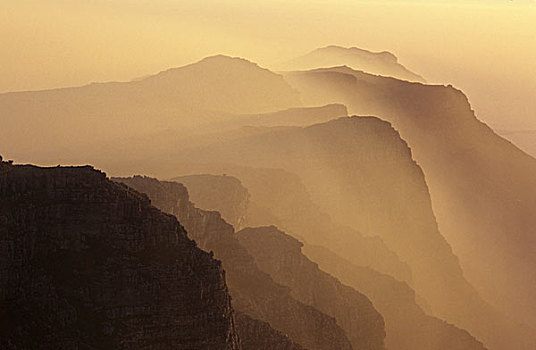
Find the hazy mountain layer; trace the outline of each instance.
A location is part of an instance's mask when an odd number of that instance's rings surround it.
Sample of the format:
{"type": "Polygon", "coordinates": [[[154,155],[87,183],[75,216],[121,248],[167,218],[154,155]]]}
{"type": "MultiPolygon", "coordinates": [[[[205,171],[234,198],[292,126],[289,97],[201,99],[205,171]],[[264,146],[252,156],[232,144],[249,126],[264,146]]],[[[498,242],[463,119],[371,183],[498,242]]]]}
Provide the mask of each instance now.
{"type": "Polygon", "coordinates": [[[242,350],[302,350],[303,348],[293,342],[289,337],[274,329],[267,323],[253,318],[243,313],[238,312],[235,318],[237,330],[239,333],[240,341],[242,350]]]}
{"type": "Polygon", "coordinates": [[[305,128],[289,128],[215,144],[195,151],[191,151],[183,158],[202,162],[227,161],[231,163],[255,166],[280,167],[297,174],[302,178],[314,201],[338,221],[364,232],[379,235],[392,250],[411,266],[415,290],[430,304],[433,314],[469,331],[486,345],[502,347],[520,340],[519,346],[526,346],[516,325],[507,323],[504,317],[498,314],[481,300],[473,288],[464,278],[457,259],[448,243],[439,232],[432,209],[427,186],[421,168],[412,160],[411,151],[390,124],[375,118],[354,117],[341,119],[305,128]]]}
{"type": "Polygon", "coordinates": [[[267,227],[247,228],[237,232],[238,240],[248,251],[260,268],[271,276],[276,282],[291,288],[291,295],[302,302],[313,306],[323,312],[337,319],[337,323],[345,330],[355,349],[384,349],[383,342],[385,335],[383,318],[374,308],[369,299],[358,291],[342,284],[334,277],[318,269],[317,265],[301,254],[302,243],[288,235],[278,230],[273,226],[267,227]]]}
{"type": "MultiPolygon", "coordinates": [[[[244,224],[234,227],[275,225],[292,235],[308,242],[328,247],[358,266],[366,266],[412,284],[411,272],[409,266],[401,261],[396,254],[391,251],[379,237],[366,237],[353,229],[335,224],[327,214],[323,212],[312,201],[300,178],[281,169],[257,168],[235,166],[222,164],[191,164],[179,167],[186,172],[209,172],[215,174],[227,174],[226,176],[192,175],[174,178],[174,180],[185,184],[189,190],[193,202],[203,209],[212,209],[224,213],[244,210],[240,216],[244,224]],[[236,202],[234,193],[243,193],[248,191],[247,202],[245,197],[236,202]],[[226,198],[226,201],[210,200],[213,193],[218,198],[226,198]],[[242,180],[235,179],[230,175],[235,175],[242,180]],[[241,181],[247,189],[242,186],[241,181]]],[[[231,219],[235,216],[230,214],[231,219]]]]}
{"type": "Polygon", "coordinates": [[[496,134],[485,124],[477,120],[466,97],[463,93],[450,86],[430,86],[374,76],[342,67],[305,72],[291,73],[285,77],[299,89],[305,103],[344,103],[352,113],[373,114],[391,122],[412,148],[415,158],[423,168],[431,194],[434,210],[441,230],[459,256],[467,278],[476,285],[485,298],[511,316],[536,326],[536,254],[534,254],[536,218],[532,213],[536,203],[536,161],[496,134]]]}
{"type": "Polygon", "coordinates": [[[196,241],[203,250],[214,251],[215,257],[222,259],[233,301],[233,306],[236,310],[268,323],[275,329],[288,335],[292,341],[308,349],[353,349],[343,330],[336,324],[336,320],[315,309],[292,298],[289,289],[274,282],[268,275],[258,268],[253,259],[235,237],[233,227],[225,222],[217,212],[202,211],[189,202],[187,190],[183,185],[175,182],[160,182],[155,179],[137,176],[136,177],[116,179],[146,194],[158,208],[176,216],[186,228],[190,237],[196,241]]]}
{"type": "MultiPolygon", "coordinates": [[[[247,114],[271,112],[299,106],[298,95],[281,76],[243,59],[220,56],[214,56],[184,67],[175,68],[135,81],[91,84],[86,86],[51,90],[0,94],[0,121],[2,125],[0,148],[9,151],[8,157],[19,159],[32,159],[39,163],[56,162],[86,162],[89,154],[99,160],[107,157],[106,153],[123,149],[123,156],[136,157],[125,149],[125,144],[133,145],[131,138],[163,133],[167,130],[175,130],[175,134],[185,135],[203,128],[211,129],[212,123],[221,119],[222,114],[247,114]]],[[[151,145],[159,144],[154,138],[151,145]]],[[[115,155],[115,160],[122,155],[115,155]]]]}
{"type": "Polygon", "coordinates": [[[410,71],[398,62],[398,58],[390,52],[373,52],[355,47],[347,48],[333,45],[317,49],[303,56],[295,58],[289,61],[276,65],[276,69],[283,70],[306,70],[318,68],[338,66],[346,65],[354,69],[384,76],[393,77],[405,80],[420,82],[424,82],[424,78],[410,71]]]}
{"type": "Polygon", "coordinates": [[[387,349],[396,350],[409,350],[413,349],[432,350],[449,350],[484,349],[484,345],[465,330],[460,329],[437,318],[427,315],[417,303],[415,293],[409,286],[387,275],[381,274],[371,269],[357,266],[346,260],[341,258],[324,247],[306,245],[301,249],[305,255],[319,264],[319,268],[337,277],[342,282],[358,290],[367,295],[384,318],[387,336],[385,341],[387,349]]]}
{"type": "Polygon", "coordinates": [[[152,207],[147,197],[106,179],[106,175],[90,167],[52,168],[12,165],[0,162],[0,285],[0,348],[5,349],[209,349],[239,349],[230,300],[221,264],[195,245],[175,218],[152,207]]]}
{"type": "MultiPolygon", "coordinates": [[[[356,265],[340,257],[323,247],[306,244],[301,250],[322,269],[337,277],[346,284],[367,295],[384,318],[386,330],[386,348],[394,350],[426,349],[430,350],[471,349],[483,349],[483,345],[475,339],[467,332],[434,317],[428,316],[417,303],[415,292],[406,284],[388,275],[380,273],[368,267],[356,265]]],[[[255,200],[271,197],[265,194],[261,196],[251,195],[249,205],[243,205],[246,196],[239,198],[233,195],[236,191],[243,193],[244,189],[238,180],[230,176],[200,175],[189,175],[175,179],[184,182],[191,194],[191,199],[195,202],[197,194],[205,205],[216,210],[221,206],[223,211],[230,210],[224,208],[249,208],[246,223],[251,224],[251,212],[257,211],[255,200]],[[217,200],[212,204],[206,195],[216,188],[217,198],[226,197],[226,201],[217,200]]],[[[281,211],[291,213],[311,219],[316,215],[325,218],[313,209],[309,215],[304,214],[309,211],[308,196],[300,195],[303,185],[292,179],[297,177],[271,169],[261,169],[243,168],[240,173],[247,179],[250,187],[261,193],[263,188],[275,198],[279,199],[279,207],[286,209],[281,211]],[[279,177],[285,180],[276,185],[274,180],[279,177]],[[256,178],[251,174],[257,174],[256,178]]],[[[348,252],[353,250],[353,254],[348,254],[349,259],[360,262],[362,254],[367,254],[371,260],[375,255],[377,260],[383,260],[378,253],[379,249],[358,241],[349,248],[348,252]]],[[[299,267],[303,264],[273,264],[267,259],[267,266],[258,265],[276,278],[269,270],[277,269],[278,274],[287,271],[290,266],[299,267]]],[[[266,258],[277,258],[282,254],[270,254],[268,257],[264,251],[260,254],[252,254],[259,265],[259,257],[263,252],[266,258]]],[[[269,200],[263,204],[270,209],[277,208],[276,201],[269,200]]],[[[305,258],[295,257],[284,261],[300,261],[305,258]]],[[[328,238],[334,232],[324,231],[328,238]]],[[[316,295],[316,289],[306,296],[316,295]]],[[[284,252],[284,249],[277,249],[278,253],[284,252]]],[[[229,166],[224,171],[233,171],[229,166]]],[[[304,278],[301,274],[291,274],[304,278]]],[[[271,218],[265,215],[264,221],[271,218]]],[[[313,219],[313,223],[322,222],[313,219]]],[[[274,215],[272,220],[279,220],[274,215]]],[[[294,242],[289,237],[288,242],[294,242]]],[[[296,278],[292,282],[300,279],[296,278]]]]}

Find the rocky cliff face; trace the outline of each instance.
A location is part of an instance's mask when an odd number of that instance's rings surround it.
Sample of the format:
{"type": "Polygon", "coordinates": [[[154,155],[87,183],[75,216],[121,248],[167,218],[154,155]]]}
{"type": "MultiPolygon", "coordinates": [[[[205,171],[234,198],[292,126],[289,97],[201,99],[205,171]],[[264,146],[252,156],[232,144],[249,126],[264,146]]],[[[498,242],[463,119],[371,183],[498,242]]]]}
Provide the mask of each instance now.
{"type": "Polygon", "coordinates": [[[379,273],[369,268],[355,265],[323,247],[317,246],[305,245],[302,250],[311,260],[318,262],[319,268],[339,278],[344,283],[360,291],[368,297],[384,318],[387,335],[385,341],[387,348],[393,350],[410,350],[414,349],[431,350],[480,350],[485,349],[482,343],[477,340],[466,331],[444,321],[426,314],[422,307],[417,304],[415,292],[405,283],[401,282],[390,276],[379,273]]]}
{"type": "Polygon", "coordinates": [[[240,349],[222,264],[198,248],[175,218],[152,207],[146,196],[106,179],[105,174],[90,167],[67,167],[41,168],[0,163],[0,348],[5,349],[228,349],[240,349]]]}
{"type": "Polygon", "coordinates": [[[227,278],[235,309],[259,320],[266,322],[275,329],[289,336],[292,341],[308,349],[334,349],[353,349],[343,330],[336,324],[336,320],[315,309],[292,298],[289,289],[277,284],[265,273],[258,268],[253,259],[240,244],[234,235],[234,228],[223,220],[219,213],[206,211],[195,208],[189,201],[187,190],[183,185],[175,182],[162,182],[149,178],[137,176],[131,178],[116,179],[139,191],[147,194],[156,207],[176,216],[186,228],[189,234],[203,249],[214,252],[215,256],[223,261],[223,265],[227,273],[227,278]]]}
{"type": "Polygon", "coordinates": [[[218,211],[226,222],[230,223],[236,230],[242,229],[247,224],[246,220],[249,204],[249,194],[246,188],[243,187],[237,178],[230,176],[218,176],[205,174],[207,175],[202,175],[182,176],[173,180],[183,184],[187,187],[189,196],[198,208],[211,211],[218,211]]]}
{"type": "MultiPolygon", "coordinates": [[[[433,314],[469,331],[479,339],[484,336],[493,338],[496,333],[491,331],[491,323],[477,318],[503,320],[478,295],[464,277],[457,258],[448,243],[439,231],[432,208],[430,196],[423,172],[413,159],[411,151],[390,123],[371,117],[350,117],[302,128],[276,130],[252,137],[246,137],[219,143],[184,154],[185,159],[206,162],[226,161],[233,164],[263,167],[282,168],[301,177],[313,200],[338,223],[352,228],[356,231],[380,236],[390,249],[411,266],[414,288],[428,303],[433,314]]],[[[354,245],[335,231],[335,239],[350,248],[354,245]]]]}
{"type": "Polygon", "coordinates": [[[300,90],[305,103],[343,103],[348,106],[350,113],[373,114],[391,122],[411,148],[415,158],[425,173],[439,227],[459,257],[465,275],[477,288],[481,295],[503,311],[505,315],[532,325],[532,330],[517,324],[492,325],[492,319],[504,323],[505,316],[486,316],[479,318],[474,316],[484,313],[476,310],[465,316],[455,314],[456,309],[469,310],[469,304],[463,303],[456,308],[446,304],[439,313],[448,319],[471,329],[489,344],[501,349],[518,348],[531,349],[535,347],[536,305],[535,299],[536,263],[534,227],[536,223],[532,208],[536,206],[536,161],[496,134],[486,125],[477,119],[465,95],[451,86],[430,86],[374,76],[343,67],[297,72],[286,75],[287,80],[300,90]],[[520,341],[515,346],[511,341],[520,341]]]}
{"type": "Polygon", "coordinates": [[[318,268],[318,266],[301,253],[302,243],[272,226],[269,227],[247,228],[236,233],[240,242],[254,258],[258,266],[272,277],[276,282],[291,288],[291,295],[302,302],[313,306],[323,312],[337,319],[338,324],[345,330],[355,349],[384,349],[383,342],[385,335],[383,318],[376,310],[368,298],[359,292],[340,283],[337,279],[318,268]]]}
{"type": "Polygon", "coordinates": [[[193,165],[181,165],[181,171],[220,174],[227,174],[216,176],[192,175],[174,178],[178,182],[185,180],[193,202],[201,208],[218,210],[227,221],[226,213],[240,208],[248,210],[242,214],[247,226],[258,226],[275,225],[293,236],[310,243],[326,246],[359,266],[367,266],[405,282],[412,284],[411,270],[407,264],[400,261],[399,257],[385,245],[379,237],[367,237],[351,228],[336,224],[328,214],[320,209],[312,200],[300,177],[282,169],[256,168],[226,164],[213,164],[193,165]],[[245,191],[249,193],[249,203],[247,207],[232,202],[233,193],[245,191]],[[213,201],[204,199],[210,197],[213,186],[218,186],[218,190],[226,192],[227,201],[213,201]],[[231,175],[241,179],[233,182],[220,180],[231,175]]]}
{"type": "Polygon", "coordinates": [[[239,332],[242,350],[302,350],[303,348],[295,343],[286,335],[274,329],[267,323],[253,318],[243,313],[239,312],[236,316],[236,321],[237,329],[239,332]]]}
{"type": "MultiPolygon", "coordinates": [[[[301,249],[306,256],[319,265],[320,269],[336,277],[343,283],[366,295],[384,318],[386,333],[385,343],[387,348],[393,350],[401,350],[424,349],[428,350],[473,349],[484,349],[483,345],[467,332],[432,316],[427,315],[421,306],[415,301],[418,297],[409,285],[393,277],[398,275],[380,273],[377,268],[384,269],[375,259],[382,261],[386,259],[378,248],[366,243],[366,237],[346,247],[348,252],[352,250],[353,254],[345,253],[342,246],[338,249],[349,259],[344,259],[324,247],[307,244],[301,249]]],[[[311,221],[302,229],[309,228],[310,232],[323,232],[327,238],[334,237],[333,231],[321,219],[328,215],[319,215],[318,209],[308,204],[310,200],[301,190],[303,185],[293,177],[280,170],[243,168],[229,166],[220,168],[215,165],[203,167],[197,170],[230,173],[241,177],[252,192],[247,220],[247,224],[252,224],[251,219],[256,221],[261,218],[261,224],[276,223],[280,227],[291,224],[297,220],[288,220],[293,214],[298,218],[311,221]],[[278,215],[258,215],[255,203],[258,199],[266,207],[263,212],[269,209],[278,215]],[[280,177],[282,181],[274,181],[280,177]]],[[[216,179],[223,176],[203,176],[189,175],[197,180],[189,183],[195,188],[194,193],[200,193],[214,186],[213,182],[222,183],[216,179]]],[[[272,264],[263,267],[258,261],[260,255],[252,254],[261,268],[273,276],[271,270],[284,265],[272,264]]],[[[232,194],[240,184],[234,180],[231,187],[229,182],[224,190],[229,193],[228,198],[233,198],[232,194]]],[[[292,233],[303,233],[302,237],[312,238],[309,234],[299,229],[301,225],[293,225],[292,233]]],[[[213,208],[219,211],[218,204],[236,208],[236,204],[219,201],[213,208]]],[[[293,265],[285,264],[285,268],[277,269],[276,274],[284,271],[293,265]]],[[[326,240],[324,246],[334,246],[326,240]]],[[[277,258],[278,254],[273,255],[265,258],[277,258]]],[[[193,194],[190,198],[195,202],[196,198],[193,194]]],[[[303,266],[299,262],[293,266],[303,266]]],[[[279,249],[273,251],[280,252],[286,251],[279,249]]],[[[287,283],[277,280],[283,284],[287,283]]]]}

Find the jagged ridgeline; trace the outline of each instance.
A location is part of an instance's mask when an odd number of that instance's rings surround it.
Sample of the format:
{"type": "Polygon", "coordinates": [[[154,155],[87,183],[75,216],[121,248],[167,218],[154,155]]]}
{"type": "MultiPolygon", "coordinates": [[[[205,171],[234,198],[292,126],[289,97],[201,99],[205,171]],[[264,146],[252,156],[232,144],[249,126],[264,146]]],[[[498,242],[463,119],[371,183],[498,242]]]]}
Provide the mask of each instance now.
{"type": "Polygon", "coordinates": [[[222,264],[197,247],[176,219],[152,206],[146,196],[107,179],[105,174],[88,166],[43,168],[0,163],[0,349],[240,349],[222,264]]]}
{"type": "MultiPolygon", "coordinates": [[[[222,260],[225,269],[235,309],[251,317],[266,323],[276,330],[289,336],[291,340],[307,349],[384,349],[383,340],[385,333],[383,319],[365,296],[346,287],[351,297],[345,300],[341,295],[333,294],[333,303],[344,307],[336,312],[323,305],[295,294],[289,286],[278,281],[257,265],[253,256],[239,243],[232,226],[225,222],[217,212],[211,212],[198,209],[190,202],[186,188],[181,184],[174,182],[165,182],[146,177],[137,176],[130,178],[115,178],[120,181],[142,192],[147,193],[157,207],[176,216],[185,226],[190,236],[198,242],[201,248],[214,251],[215,257],[222,260]]],[[[244,342],[249,343],[256,341],[247,330],[243,332],[239,327],[239,334],[244,342]]],[[[309,275],[313,283],[316,277],[309,275]]],[[[327,290],[323,289],[317,292],[321,294],[327,290]]]]}
{"type": "MultiPolygon", "coordinates": [[[[336,284],[324,288],[318,287],[330,279],[323,271],[335,276],[342,282],[367,296],[384,318],[386,334],[385,342],[387,349],[396,350],[429,349],[439,350],[467,349],[484,349],[483,345],[467,332],[428,314],[417,304],[415,291],[407,284],[371,268],[372,256],[382,252],[380,246],[368,243],[364,237],[354,247],[354,263],[341,257],[324,247],[307,244],[303,245],[295,239],[272,227],[262,228],[248,228],[237,233],[239,239],[255,259],[258,265],[278,282],[291,287],[293,293],[318,303],[319,307],[336,308],[341,302],[332,294],[337,288],[336,284]],[[359,255],[368,255],[364,259],[359,255]]],[[[226,175],[189,175],[179,177],[175,180],[186,184],[192,201],[201,207],[227,213],[232,220],[238,212],[242,212],[240,223],[250,225],[254,222],[259,223],[259,210],[255,203],[263,203],[272,210],[272,215],[262,214],[262,220],[274,222],[281,227],[292,227],[288,232],[301,232],[297,215],[311,221],[305,228],[314,231],[313,226],[317,226],[328,237],[335,236],[334,230],[345,229],[328,223],[330,217],[309,205],[306,193],[300,193],[296,177],[283,171],[274,169],[224,166],[213,165],[204,167],[204,172],[226,173],[226,175]],[[248,188],[244,187],[239,180],[229,174],[239,174],[248,188]],[[217,198],[227,198],[212,202],[208,199],[211,192],[217,198]]],[[[376,263],[373,267],[385,267],[376,263]]],[[[305,235],[310,243],[311,236],[305,235]]]]}

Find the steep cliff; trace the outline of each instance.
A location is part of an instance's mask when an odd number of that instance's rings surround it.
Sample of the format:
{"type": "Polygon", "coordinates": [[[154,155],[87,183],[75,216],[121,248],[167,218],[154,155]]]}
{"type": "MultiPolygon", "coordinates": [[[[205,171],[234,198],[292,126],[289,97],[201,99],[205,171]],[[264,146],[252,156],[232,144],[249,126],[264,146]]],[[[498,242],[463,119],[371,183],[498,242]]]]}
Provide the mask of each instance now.
{"type": "Polygon", "coordinates": [[[289,337],[274,329],[267,323],[253,318],[243,313],[238,312],[236,316],[236,323],[240,338],[242,350],[302,350],[303,348],[293,342],[289,337]]]}
{"type": "MultiPolygon", "coordinates": [[[[497,313],[480,298],[474,289],[465,279],[457,259],[448,243],[439,231],[432,208],[427,185],[422,170],[412,158],[411,150],[389,123],[373,117],[350,117],[302,128],[289,128],[218,143],[189,152],[182,157],[186,160],[201,162],[225,162],[241,165],[282,168],[300,176],[313,200],[337,222],[366,234],[377,235],[404,261],[408,263],[411,269],[415,291],[427,301],[433,314],[469,331],[480,340],[506,339],[499,331],[513,332],[508,339],[517,340],[515,327],[504,322],[506,318],[497,313]]],[[[351,249],[352,242],[334,232],[337,241],[351,249]]]]}
{"type": "Polygon", "coordinates": [[[163,182],[145,177],[136,176],[131,178],[121,178],[115,179],[141,192],[146,193],[155,205],[162,210],[176,216],[186,228],[190,237],[196,241],[202,249],[213,251],[216,257],[222,260],[227,274],[227,279],[233,300],[233,308],[259,320],[266,322],[275,329],[289,336],[292,341],[308,349],[334,349],[353,349],[343,330],[336,324],[336,320],[315,309],[292,298],[289,289],[274,282],[268,275],[258,268],[253,259],[235,237],[233,227],[224,221],[218,212],[204,211],[194,207],[189,201],[187,190],[183,185],[175,182],[163,182]]]}
{"type": "Polygon", "coordinates": [[[215,164],[182,164],[179,170],[188,173],[196,172],[218,174],[227,174],[218,176],[191,175],[174,178],[178,182],[184,181],[190,192],[192,201],[201,208],[220,211],[226,220],[224,213],[242,208],[247,210],[241,214],[247,226],[258,226],[275,225],[292,235],[313,244],[326,246],[359,266],[367,266],[412,285],[411,269],[378,237],[368,237],[351,228],[336,224],[327,213],[321,210],[312,200],[300,177],[281,169],[248,167],[213,163],[215,164]],[[231,200],[235,197],[233,193],[245,191],[249,193],[247,207],[231,200]],[[218,192],[226,192],[227,201],[214,201],[210,199],[211,193],[210,189],[218,185],[218,192]],[[241,180],[230,182],[219,178],[229,178],[232,174],[241,180]]]}
{"type": "MultiPolygon", "coordinates": [[[[484,349],[483,345],[467,332],[434,317],[427,315],[417,303],[415,293],[410,286],[389,275],[380,273],[365,264],[356,265],[348,260],[341,258],[326,248],[307,244],[300,250],[323,270],[336,277],[343,283],[366,295],[384,318],[386,334],[385,343],[387,348],[393,350],[406,350],[421,349],[425,350],[476,349],[484,349]]],[[[327,226],[320,224],[318,209],[314,210],[308,204],[308,197],[300,194],[302,185],[294,180],[292,176],[283,176],[284,172],[271,169],[257,169],[245,168],[240,173],[241,177],[247,179],[248,189],[253,189],[246,223],[251,224],[251,210],[255,210],[255,201],[262,197],[261,203],[280,215],[271,217],[264,215],[262,219],[265,224],[273,220],[281,225],[277,218],[285,218],[293,214],[312,221],[309,229],[321,231],[327,226]],[[281,177],[284,181],[273,181],[281,177]]],[[[203,199],[216,184],[225,186],[218,187],[218,193],[226,192],[229,200],[212,203],[202,203],[216,210],[225,210],[225,207],[236,208],[238,203],[232,203],[233,194],[243,188],[239,181],[222,181],[217,178],[229,178],[229,175],[221,176],[189,175],[179,179],[197,179],[189,182],[188,189],[192,194],[191,199],[196,202],[195,192],[203,199]]],[[[265,256],[267,262],[279,256],[285,251],[284,246],[277,249],[264,250],[259,254],[252,254],[261,268],[275,277],[270,271],[280,266],[276,273],[285,272],[290,266],[301,267],[308,264],[269,264],[265,266],[259,264],[259,256],[265,256]],[[267,252],[278,252],[266,257],[267,252]]],[[[348,245],[348,251],[353,250],[354,254],[347,254],[354,261],[365,262],[373,259],[373,254],[380,261],[379,249],[358,241],[348,245]],[[362,260],[361,254],[370,255],[362,260]]],[[[237,174],[239,168],[226,168],[218,169],[214,167],[212,171],[223,171],[237,174]]],[[[327,230],[323,232],[328,239],[334,234],[327,230]]],[[[308,277],[308,286],[311,275],[291,274],[295,276],[308,277]]],[[[243,244],[243,238],[239,231],[238,236],[243,244]]],[[[308,296],[317,293],[315,288],[308,296]]],[[[290,243],[287,248],[295,246],[290,243]]],[[[202,168],[206,172],[210,168],[202,168]]],[[[286,284],[285,282],[278,280],[279,283],[286,284]]],[[[300,280],[296,278],[291,281],[300,280]]]]}
{"type": "Polygon", "coordinates": [[[174,217],[163,213],[151,206],[146,196],[107,180],[105,174],[88,166],[43,168],[25,165],[11,165],[0,163],[0,348],[8,349],[240,349],[222,264],[197,247],[174,217]]]}
{"type": "Polygon", "coordinates": [[[458,328],[437,318],[427,315],[417,303],[415,293],[408,285],[393,278],[366,267],[357,266],[342,258],[325,248],[318,246],[306,245],[301,249],[306,256],[317,263],[321,269],[339,278],[341,282],[362,292],[372,301],[375,307],[384,317],[387,336],[385,340],[386,347],[391,350],[467,350],[471,349],[480,350],[485,349],[482,343],[477,340],[466,331],[458,328]]]}
{"type": "Polygon", "coordinates": [[[355,349],[384,349],[383,340],[385,335],[383,318],[376,310],[368,298],[357,291],[340,283],[337,279],[325,272],[301,253],[302,243],[272,226],[268,227],[247,228],[237,232],[238,241],[246,248],[260,268],[267,273],[278,283],[290,287],[292,296],[304,303],[311,305],[323,312],[337,319],[338,324],[345,330],[355,349]]]}
{"type": "Polygon", "coordinates": [[[536,261],[534,228],[536,224],[533,209],[536,205],[536,161],[496,134],[486,125],[477,119],[465,94],[451,86],[432,86],[407,82],[365,74],[346,67],[291,73],[285,76],[289,82],[299,89],[306,104],[343,103],[348,106],[350,113],[373,114],[391,122],[411,148],[415,158],[425,173],[439,227],[460,259],[465,275],[484,297],[510,317],[530,324],[532,329],[516,325],[496,327],[491,325],[492,316],[474,320],[451,313],[457,309],[445,305],[441,313],[460,325],[471,324],[501,349],[512,348],[512,339],[526,339],[527,343],[515,345],[529,350],[536,346],[535,332],[536,322],[536,261]]]}

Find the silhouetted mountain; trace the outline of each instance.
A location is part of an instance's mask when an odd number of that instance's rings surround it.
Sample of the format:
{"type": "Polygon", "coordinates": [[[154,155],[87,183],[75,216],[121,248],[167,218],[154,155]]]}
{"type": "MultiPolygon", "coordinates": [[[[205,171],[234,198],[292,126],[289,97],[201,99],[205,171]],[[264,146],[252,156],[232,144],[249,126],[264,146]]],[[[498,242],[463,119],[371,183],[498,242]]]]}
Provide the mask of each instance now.
{"type": "MultiPolygon", "coordinates": [[[[312,201],[300,178],[281,169],[258,168],[244,167],[221,164],[181,165],[181,171],[220,174],[225,173],[227,176],[193,175],[177,177],[173,179],[186,185],[190,192],[192,201],[201,208],[220,211],[226,220],[224,213],[243,211],[238,215],[241,219],[240,224],[234,227],[240,229],[246,226],[259,226],[274,225],[309,243],[326,246],[359,266],[366,266],[412,284],[411,272],[409,266],[401,261],[396,254],[391,251],[379,237],[366,237],[356,230],[338,225],[312,201]],[[233,177],[228,175],[238,176],[247,188],[247,191],[238,179],[230,181],[233,177]],[[211,200],[211,193],[217,193],[215,198],[225,198],[226,200],[211,200]],[[235,193],[242,193],[241,200],[236,200],[235,193]]],[[[231,222],[236,215],[230,215],[231,222]]]]}
{"type": "Polygon", "coordinates": [[[333,45],[317,49],[303,56],[295,58],[287,62],[276,65],[276,69],[283,70],[306,70],[318,68],[340,66],[346,65],[354,69],[384,76],[393,77],[409,81],[424,82],[424,78],[410,71],[405,67],[399,63],[397,57],[389,52],[373,52],[355,47],[348,48],[333,45]]]}
{"type": "MultiPolygon", "coordinates": [[[[323,269],[339,279],[344,283],[365,294],[373,303],[384,318],[387,335],[385,341],[388,349],[397,350],[426,349],[430,350],[473,349],[483,349],[483,345],[465,331],[436,318],[427,315],[417,303],[415,292],[406,284],[388,275],[380,273],[370,268],[368,264],[353,264],[349,260],[365,262],[369,259],[379,266],[384,259],[379,253],[379,249],[365,243],[359,241],[347,245],[347,261],[325,248],[306,244],[301,250],[323,269]],[[367,255],[364,260],[360,255],[367,255]]],[[[311,220],[311,230],[315,230],[314,225],[320,225],[316,229],[324,233],[327,238],[324,245],[328,245],[334,233],[328,230],[322,231],[327,225],[317,218],[328,216],[318,214],[318,209],[312,211],[308,196],[301,194],[302,184],[294,180],[296,176],[282,175],[286,172],[269,169],[258,169],[244,168],[240,171],[235,169],[233,173],[239,173],[247,179],[248,188],[254,188],[253,195],[244,195],[237,197],[234,193],[244,193],[245,189],[238,180],[230,176],[200,175],[192,175],[176,178],[177,182],[184,181],[191,194],[191,198],[195,203],[198,196],[201,200],[201,207],[206,206],[216,210],[229,211],[248,209],[248,214],[241,215],[247,224],[255,224],[250,221],[252,211],[259,211],[255,207],[255,200],[266,199],[265,206],[270,209],[281,208],[281,212],[311,220]],[[224,197],[228,200],[211,203],[207,195],[213,191],[217,193],[217,198],[224,197]],[[273,180],[282,177],[282,182],[273,180]],[[251,198],[248,203],[245,198],[251,198]]],[[[271,258],[278,257],[282,249],[277,249],[275,255],[271,249],[271,258]]],[[[281,265],[275,264],[267,266],[273,269],[281,265]]],[[[228,167],[223,169],[232,173],[233,169],[228,167]]],[[[262,219],[267,221],[271,218],[265,215],[262,219]]],[[[274,222],[284,216],[273,217],[274,222]]],[[[267,272],[275,278],[273,274],[260,265],[267,272]]],[[[283,266],[276,272],[285,271],[283,266]]],[[[294,261],[298,259],[286,259],[285,261],[294,261]]],[[[258,263],[258,255],[253,255],[258,263]]],[[[213,165],[212,172],[217,168],[213,165]]]]}
{"type": "Polygon", "coordinates": [[[9,165],[0,161],[0,349],[13,349],[239,349],[230,300],[221,264],[196,246],[175,218],[152,207],[147,197],[108,180],[105,174],[88,166],[43,168],[26,165],[9,165]]]}
{"type": "Polygon", "coordinates": [[[293,342],[289,337],[274,329],[267,323],[253,318],[243,313],[238,312],[236,316],[236,325],[239,333],[241,346],[242,350],[302,350],[303,348],[293,342]]]}
{"type": "Polygon", "coordinates": [[[260,268],[271,276],[276,282],[291,288],[291,295],[305,304],[311,305],[323,312],[337,319],[337,323],[345,330],[355,349],[384,349],[383,340],[385,336],[383,317],[376,311],[368,298],[357,291],[340,283],[336,278],[320,270],[317,265],[301,254],[302,243],[278,230],[273,225],[268,227],[248,228],[237,232],[238,240],[248,251],[260,268]]]}
{"type": "MultiPolygon", "coordinates": [[[[131,138],[161,133],[167,130],[175,130],[176,134],[186,135],[193,130],[208,129],[225,114],[250,114],[271,112],[299,106],[298,94],[285,81],[282,76],[262,68],[244,59],[220,56],[206,58],[194,64],[168,70],[136,81],[124,82],[99,83],[78,87],[39,91],[0,94],[0,112],[3,130],[0,147],[11,152],[9,156],[16,159],[27,158],[41,163],[62,161],[71,163],[88,160],[88,154],[100,161],[111,149],[116,153],[113,158],[123,158],[118,151],[125,144],[132,144],[131,138]]],[[[158,144],[158,139],[153,139],[152,144],[158,144]]],[[[128,154],[126,149],[122,155],[128,154]]]]}
{"type": "Polygon", "coordinates": [[[416,292],[428,302],[434,315],[469,331],[486,345],[500,347],[518,340],[523,347],[526,338],[522,338],[517,325],[508,323],[505,317],[497,313],[479,297],[475,290],[465,279],[457,259],[447,242],[440,233],[432,210],[429,192],[422,171],[412,158],[411,151],[389,123],[370,117],[341,118],[341,119],[304,128],[290,128],[215,144],[183,155],[183,159],[201,162],[227,162],[242,165],[283,168],[299,175],[316,203],[337,221],[360,231],[377,235],[404,261],[410,265],[416,292]]]}
{"type": "Polygon", "coordinates": [[[223,261],[229,287],[233,300],[233,308],[259,320],[266,322],[275,329],[288,335],[292,341],[308,349],[353,349],[343,330],[336,324],[336,320],[315,309],[292,298],[289,289],[276,283],[265,273],[258,268],[253,259],[237,240],[232,226],[225,222],[217,212],[204,211],[194,207],[189,201],[187,190],[183,185],[175,182],[159,182],[158,180],[145,177],[137,177],[116,179],[148,195],[154,205],[164,211],[177,216],[190,235],[202,249],[213,251],[215,256],[223,261]]]}
{"type": "MultiPolygon", "coordinates": [[[[460,258],[464,273],[484,297],[513,318],[536,326],[536,253],[534,255],[536,218],[533,213],[536,202],[536,161],[496,134],[486,125],[476,118],[465,95],[451,86],[430,86],[374,76],[343,67],[305,72],[290,73],[285,78],[298,88],[305,103],[344,103],[352,113],[373,114],[391,122],[412,148],[415,158],[423,168],[440,228],[460,258]]],[[[536,332],[514,325],[518,332],[530,336],[536,332]]],[[[511,348],[512,344],[505,341],[501,348],[511,348]]],[[[489,333],[499,336],[500,332],[489,329],[489,333]]],[[[534,348],[534,343],[529,343],[525,348],[534,348]]],[[[484,326],[490,323],[474,320],[484,326]]]]}
{"type": "Polygon", "coordinates": [[[484,346],[467,332],[434,317],[427,315],[417,303],[414,291],[406,284],[386,275],[377,272],[369,268],[357,266],[331,252],[325,247],[306,245],[302,249],[303,253],[308,257],[319,264],[319,268],[339,278],[342,282],[360,291],[368,297],[384,317],[387,336],[385,341],[387,349],[396,350],[410,350],[414,349],[427,350],[451,350],[484,349],[484,346]]]}

